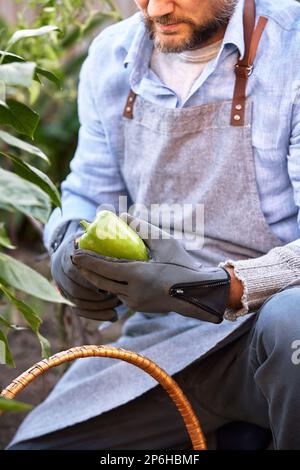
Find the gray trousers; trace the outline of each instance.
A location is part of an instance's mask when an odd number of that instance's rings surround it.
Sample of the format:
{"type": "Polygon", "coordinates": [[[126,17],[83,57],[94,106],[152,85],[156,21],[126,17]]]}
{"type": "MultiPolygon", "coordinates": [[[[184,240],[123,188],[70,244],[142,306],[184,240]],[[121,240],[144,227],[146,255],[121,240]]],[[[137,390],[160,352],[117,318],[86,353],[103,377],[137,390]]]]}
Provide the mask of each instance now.
{"type": "MultiPolygon", "coordinates": [[[[203,359],[194,362],[174,376],[193,406],[198,416],[204,432],[209,435],[228,423],[235,422],[247,422],[272,431],[274,449],[300,449],[300,286],[288,288],[276,294],[266,301],[258,312],[251,330],[236,340],[203,359]]],[[[40,437],[33,440],[18,443],[9,450],[39,450],[74,449],[95,450],[119,450],[190,449],[191,445],[181,417],[173,403],[162,388],[158,385],[135,400],[87,421],[40,437]]]]}

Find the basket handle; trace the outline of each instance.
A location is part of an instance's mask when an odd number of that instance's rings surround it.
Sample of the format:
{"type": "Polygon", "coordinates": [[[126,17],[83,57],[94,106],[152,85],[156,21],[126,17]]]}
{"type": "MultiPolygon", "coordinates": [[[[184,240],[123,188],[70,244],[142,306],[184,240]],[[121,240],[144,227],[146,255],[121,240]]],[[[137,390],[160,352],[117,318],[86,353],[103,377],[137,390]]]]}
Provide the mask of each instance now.
{"type": "Polygon", "coordinates": [[[76,359],[90,357],[108,357],[122,360],[132,364],[143,370],[154,378],[164,389],[173,401],[182,417],[193,446],[193,450],[206,450],[206,445],[205,438],[202,431],[197,417],[189,401],[173,378],[151,360],[139,354],[123,349],[111,346],[95,345],[75,347],[65,351],[58,353],[47,359],[42,360],[34,365],[18,377],[7,387],[2,391],[1,396],[12,399],[26,387],[36,378],[51,368],[58,366],[66,362],[72,361],[76,359]]]}

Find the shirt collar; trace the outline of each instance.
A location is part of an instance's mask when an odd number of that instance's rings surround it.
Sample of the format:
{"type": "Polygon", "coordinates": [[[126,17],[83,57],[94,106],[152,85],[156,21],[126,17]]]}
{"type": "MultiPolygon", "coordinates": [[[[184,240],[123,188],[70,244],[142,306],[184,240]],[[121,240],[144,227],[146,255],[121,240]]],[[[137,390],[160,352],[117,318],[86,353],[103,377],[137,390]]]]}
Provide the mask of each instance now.
{"type": "Polygon", "coordinates": [[[238,48],[240,54],[240,58],[244,58],[243,57],[245,53],[244,30],[244,12],[245,0],[239,0],[236,7],[235,11],[230,20],[224,37],[223,43],[223,47],[228,44],[232,44],[238,48]]]}
{"type": "MultiPolygon", "coordinates": [[[[124,60],[123,64],[126,69],[129,64],[136,63],[142,55],[144,51],[145,46],[149,46],[149,42],[151,50],[154,44],[150,39],[145,25],[143,19],[142,13],[140,12],[136,14],[138,22],[135,33],[133,37],[127,50],[127,54],[124,60]]],[[[125,46],[126,49],[126,43],[125,46]]]]}
{"type": "MultiPolygon", "coordinates": [[[[149,37],[141,12],[136,15],[137,21],[137,28],[133,38],[129,46],[129,41],[125,46],[127,50],[127,54],[123,63],[123,64],[126,69],[129,64],[136,64],[141,61],[144,62],[146,69],[149,63],[145,63],[145,57],[148,57],[152,50],[153,46],[153,42],[149,37]]],[[[228,24],[221,49],[223,49],[226,44],[236,46],[240,54],[240,58],[243,58],[245,53],[244,32],[243,19],[245,0],[238,0],[238,2],[234,13],[228,24]]]]}

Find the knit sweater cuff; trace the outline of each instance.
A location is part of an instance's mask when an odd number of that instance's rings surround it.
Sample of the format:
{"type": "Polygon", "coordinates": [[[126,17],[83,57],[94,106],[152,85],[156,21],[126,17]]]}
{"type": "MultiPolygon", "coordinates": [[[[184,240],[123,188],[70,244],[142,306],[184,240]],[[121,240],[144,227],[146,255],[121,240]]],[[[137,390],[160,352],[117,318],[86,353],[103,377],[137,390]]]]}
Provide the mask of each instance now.
{"type": "Polygon", "coordinates": [[[238,280],[242,282],[244,288],[244,292],[241,301],[243,306],[238,310],[227,308],[224,315],[226,319],[234,321],[239,317],[257,310],[270,297],[277,292],[293,284],[300,284],[300,250],[299,246],[287,245],[282,247],[277,247],[273,249],[265,255],[258,258],[234,261],[230,259],[217,265],[223,268],[230,267],[234,268],[234,272],[238,280]]]}

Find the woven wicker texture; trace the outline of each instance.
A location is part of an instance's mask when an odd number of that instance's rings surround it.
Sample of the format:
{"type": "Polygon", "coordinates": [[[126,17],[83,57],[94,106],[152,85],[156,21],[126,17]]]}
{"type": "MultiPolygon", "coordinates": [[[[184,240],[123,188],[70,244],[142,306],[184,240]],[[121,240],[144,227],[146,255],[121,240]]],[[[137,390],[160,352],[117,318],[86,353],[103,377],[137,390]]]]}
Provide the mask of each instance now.
{"type": "Polygon", "coordinates": [[[193,450],[206,450],[206,445],[205,438],[202,431],[197,417],[194,412],[190,403],[177,383],[162,369],[152,361],[145,357],[136,353],[123,349],[110,346],[93,345],[85,346],[75,347],[54,355],[48,359],[43,360],[34,365],[18,377],[6,388],[2,391],[1,395],[9,399],[13,399],[28,385],[36,378],[51,368],[76,359],[90,357],[108,357],[122,360],[132,364],[143,370],[154,378],[164,389],[173,401],[182,417],[193,446],[193,450]]]}

